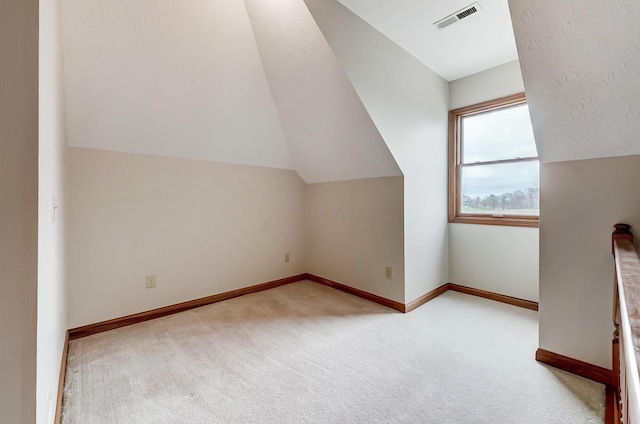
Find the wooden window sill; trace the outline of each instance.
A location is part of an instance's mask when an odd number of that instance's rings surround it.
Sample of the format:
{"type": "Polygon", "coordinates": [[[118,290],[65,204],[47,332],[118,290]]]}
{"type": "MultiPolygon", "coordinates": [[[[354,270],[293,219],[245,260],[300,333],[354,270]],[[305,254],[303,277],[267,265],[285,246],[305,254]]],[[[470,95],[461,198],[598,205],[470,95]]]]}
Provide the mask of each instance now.
{"type": "Polygon", "coordinates": [[[539,221],[538,217],[527,217],[513,216],[497,217],[477,215],[465,216],[467,215],[459,215],[449,220],[449,222],[454,223],[489,225],[524,227],[539,228],[539,221]]]}

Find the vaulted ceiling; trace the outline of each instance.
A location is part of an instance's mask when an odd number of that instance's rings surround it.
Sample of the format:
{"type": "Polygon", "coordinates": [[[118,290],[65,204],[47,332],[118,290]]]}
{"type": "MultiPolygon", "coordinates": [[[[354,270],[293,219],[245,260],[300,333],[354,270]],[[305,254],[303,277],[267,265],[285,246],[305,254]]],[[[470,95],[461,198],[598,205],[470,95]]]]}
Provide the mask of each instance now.
{"type": "Polygon", "coordinates": [[[63,44],[66,106],[68,123],[68,144],[72,146],[283,168],[294,168],[293,160],[265,74],[243,1],[174,0],[64,0],[63,5],[63,44]]]}
{"type": "MultiPolygon", "coordinates": [[[[369,50],[367,40],[360,40],[336,58],[335,48],[341,49],[341,29],[326,22],[321,30],[303,0],[63,0],[63,46],[68,145],[73,146],[290,169],[295,169],[307,183],[398,175],[406,171],[407,137],[420,132],[415,119],[403,121],[405,115],[378,98],[385,93],[392,99],[391,87],[375,87],[375,97],[365,68],[357,71],[359,81],[353,81],[353,46],[369,50]]],[[[506,0],[479,0],[480,11],[440,31],[432,23],[474,2],[467,0],[312,0],[316,6],[341,7],[339,14],[359,19],[359,29],[348,33],[348,37],[384,37],[414,58],[428,73],[435,72],[445,82],[511,61],[519,55],[540,156],[543,161],[571,160],[640,153],[640,106],[640,33],[636,28],[640,18],[640,4],[634,0],[598,1],[510,0],[511,12],[506,0]]],[[[393,69],[394,63],[380,63],[379,69],[393,69]]],[[[407,111],[422,114],[420,105],[407,111]]],[[[405,93],[399,98],[408,99],[412,93],[405,93]]]]}
{"type": "MultiPolygon", "coordinates": [[[[380,122],[374,122],[303,0],[181,0],[64,0],[63,4],[63,41],[69,146],[73,146],[291,169],[295,169],[307,183],[398,175],[403,175],[379,129],[380,122]]],[[[479,17],[468,18],[469,29],[450,27],[440,33],[430,24],[427,32],[398,30],[404,28],[418,30],[416,16],[432,20],[437,14],[449,13],[464,3],[453,5],[443,1],[423,3],[413,0],[398,3],[389,26],[365,3],[351,2],[350,7],[370,20],[368,24],[393,37],[393,41],[420,59],[448,49],[437,49],[437,44],[463,36],[476,25],[486,25],[488,17],[504,15],[506,0],[485,0],[485,9],[479,17]],[[427,50],[411,49],[412,45],[430,46],[427,50]],[[427,43],[419,41],[423,35],[430,37],[427,43]]],[[[512,51],[476,60],[467,55],[462,65],[460,54],[437,55],[430,61],[422,60],[423,65],[445,69],[439,73],[447,78],[498,65],[514,58],[512,51]]],[[[376,3],[385,14],[396,8],[385,5],[376,3]]],[[[511,33],[509,20],[502,17],[503,25],[511,33]]]]}
{"type": "Polygon", "coordinates": [[[273,97],[278,108],[283,128],[288,139],[296,170],[305,181],[346,180],[370,177],[401,175],[400,171],[381,136],[305,4],[299,0],[281,0],[276,2],[261,0],[245,0],[255,37],[273,97]]]}
{"type": "Polygon", "coordinates": [[[281,168],[295,169],[307,183],[387,176],[402,175],[392,155],[304,4],[301,0],[264,1],[220,0],[65,0],[63,4],[63,39],[69,146],[73,146],[281,168]]]}

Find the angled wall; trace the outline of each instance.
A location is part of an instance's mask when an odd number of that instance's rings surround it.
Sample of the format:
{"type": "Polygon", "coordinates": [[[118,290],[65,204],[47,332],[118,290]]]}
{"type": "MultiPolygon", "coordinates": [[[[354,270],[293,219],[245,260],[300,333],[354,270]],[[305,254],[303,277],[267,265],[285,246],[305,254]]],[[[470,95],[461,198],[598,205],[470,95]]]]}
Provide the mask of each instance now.
{"type": "Polygon", "coordinates": [[[256,0],[245,0],[261,58],[287,137],[295,168],[307,183],[348,180],[401,175],[398,166],[319,29],[302,0],[286,0],[275,2],[256,0]]]}
{"type": "Polygon", "coordinates": [[[447,82],[336,1],[306,0],[305,2],[397,162],[404,175],[404,206],[405,302],[411,301],[448,281],[447,198],[447,119],[449,99],[447,82]]]}
{"type": "Polygon", "coordinates": [[[176,3],[168,0],[127,3],[71,0],[63,3],[63,39],[65,55],[65,93],[67,105],[69,146],[288,169],[295,169],[308,183],[401,175],[399,168],[301,0],[290,0],[273,5],[268,2],[205,0],[176,3]]]}

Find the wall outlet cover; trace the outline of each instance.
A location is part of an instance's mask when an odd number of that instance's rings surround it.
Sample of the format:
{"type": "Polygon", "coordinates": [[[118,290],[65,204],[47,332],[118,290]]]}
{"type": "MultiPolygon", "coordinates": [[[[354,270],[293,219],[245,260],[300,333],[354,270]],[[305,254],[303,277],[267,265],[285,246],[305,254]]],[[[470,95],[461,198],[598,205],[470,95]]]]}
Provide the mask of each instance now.
{"type": "Polygon", "coordinates": [[[157,284],[157,275],[155,274],[151,274],[153,275],[147,275],[146,278],[146,288],[155,288],[157,284]]]}

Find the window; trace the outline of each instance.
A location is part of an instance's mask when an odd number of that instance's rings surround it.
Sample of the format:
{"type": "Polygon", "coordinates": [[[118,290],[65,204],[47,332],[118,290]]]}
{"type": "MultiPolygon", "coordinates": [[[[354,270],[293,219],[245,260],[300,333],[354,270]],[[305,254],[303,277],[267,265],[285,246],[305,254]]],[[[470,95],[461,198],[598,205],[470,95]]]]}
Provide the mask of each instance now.
{"type": "Polygon", "coordinates": [[[537,227],[539,211],[539,163],[525,95],[522,93],[450,111],[449,144],[449,222],[537,227]]]}

